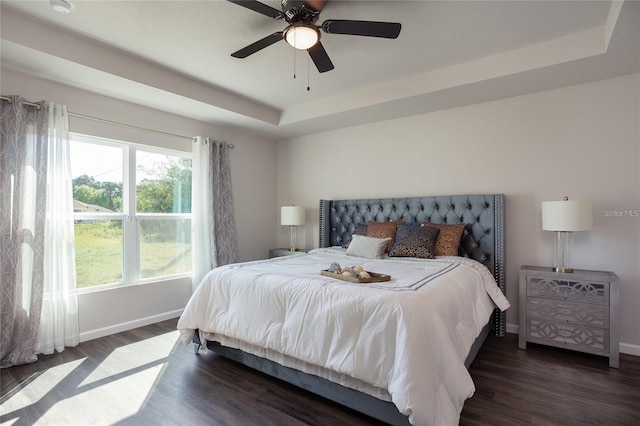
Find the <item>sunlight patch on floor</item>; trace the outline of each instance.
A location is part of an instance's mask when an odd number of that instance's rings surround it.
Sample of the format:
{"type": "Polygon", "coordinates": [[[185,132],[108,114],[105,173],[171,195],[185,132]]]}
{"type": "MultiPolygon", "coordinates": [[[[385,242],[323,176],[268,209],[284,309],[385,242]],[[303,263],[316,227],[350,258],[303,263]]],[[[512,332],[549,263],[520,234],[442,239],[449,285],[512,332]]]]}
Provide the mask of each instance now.
{"type": "MultiPolygon", "coordinates": [[[[3,416],[34,404],[41,400],[44,396],[51,392],[55,392],[54,388],[66,377],[79,365],[87,358],[81,358],[46,370],[0,406],[0,415],[3,416]]],[[[2,423],[3,426],[12,422],[7,423],[2,423]]]]}
{"type": "Polygon", "coordinates": [[[176,329],[176,331],[163,334],[158,336],[117,348],[79,385],[84,386],[131,370],[160,360],[169,356],[179,337],[179,333],[176,329]]]}
{"type": "Polygon", "coordinates": [[[36,424],[50,425],[73,424],[113,424],[133,416],[140,410],[151,393],[157,380],[173,349],[179,341],[178,330],[114,349],[105,359],[90,372],[85,371],[86,364],[80,369],[75,369],[82,363],[92,363],[91,357],[77,360],[50,368],[39,375],[0,406],[0,412],[6,420],[0,426],[8,426],[20,420],[20,411],[28,411],[30,416],[35,412],[39,415],[36,424]]]}
{"type": "Polygon", "coordinates": [[[70,424],[107,425],[116,423],[136,414],[142,406],[160,373],[164,364],[159,364],[133,374],[127,375],[121,379],[101,385],[79,393],[72,397],[61,401],[52,406],[40,419],[39,424],[70,424]]]}

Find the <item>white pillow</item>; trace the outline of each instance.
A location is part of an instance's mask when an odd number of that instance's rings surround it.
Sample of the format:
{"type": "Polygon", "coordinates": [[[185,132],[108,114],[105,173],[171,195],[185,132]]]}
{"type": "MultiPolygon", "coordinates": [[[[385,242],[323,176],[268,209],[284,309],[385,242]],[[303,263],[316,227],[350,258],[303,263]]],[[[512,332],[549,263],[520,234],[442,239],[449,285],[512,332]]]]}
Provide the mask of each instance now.
{"type": "Polygon", "coordinates": [[[382,258],[385,253],[386,247],[391,238],[376,238],[358,235],[353,235],[346,253],[348,255],[369,258],[382,258]]]}

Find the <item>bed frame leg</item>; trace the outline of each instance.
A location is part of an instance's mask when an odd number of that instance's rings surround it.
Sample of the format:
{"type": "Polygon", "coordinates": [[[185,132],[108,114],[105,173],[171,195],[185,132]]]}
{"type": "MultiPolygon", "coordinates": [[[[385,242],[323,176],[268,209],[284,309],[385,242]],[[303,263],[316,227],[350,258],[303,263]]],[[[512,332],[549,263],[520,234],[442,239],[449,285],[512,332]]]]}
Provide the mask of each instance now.
{"type": "Polygon", "coordinates": [[[199,354],[200,344],[198,343],[194,343],[194,347],[193,345],[194,351],[194,355],[198,355],[199,354]]]}

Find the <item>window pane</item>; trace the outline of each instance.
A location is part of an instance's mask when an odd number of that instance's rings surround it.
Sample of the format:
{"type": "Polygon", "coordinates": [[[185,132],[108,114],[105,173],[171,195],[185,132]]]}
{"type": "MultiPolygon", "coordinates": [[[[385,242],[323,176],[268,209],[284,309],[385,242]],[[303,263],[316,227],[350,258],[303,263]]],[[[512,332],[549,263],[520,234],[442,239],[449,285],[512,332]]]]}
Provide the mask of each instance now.
{"type": "Polygon", "coordinates": [[[150,278],[174,274],[191,272],[191,219],[143,219],[139,221],[140,227],[140,268],[141,278],[150,278]]]}
{"type": "Polygon", "coordinates": [[[136,207],[138,213],[191,213],[191,160],[187,158],[141,151],[137,151],[136,168],[136,207]]]}
{"type": "Polygon", "coordinates": [[[94,221],[75,220],[75,226],[76,260],[77,288],[113,283],[123,282],[123,235],[122,220],[94,221]]]}
{"type": "Polygon", "coordinates": [[[70,149],[73,184],[74,212],[122,212],[123,166],[123,148],[75,141],[71,141],[70,149]]]}

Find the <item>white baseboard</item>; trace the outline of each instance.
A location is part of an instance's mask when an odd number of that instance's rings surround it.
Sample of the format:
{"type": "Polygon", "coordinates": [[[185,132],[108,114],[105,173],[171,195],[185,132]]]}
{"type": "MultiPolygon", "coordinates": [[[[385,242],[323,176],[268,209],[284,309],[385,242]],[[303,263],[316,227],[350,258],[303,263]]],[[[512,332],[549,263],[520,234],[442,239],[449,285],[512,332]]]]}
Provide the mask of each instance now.
{"type": "Polygon", "coordinates": [[[515,334],[519,334],[519,326],[515,324],[508,324],[507,322],[506,327],[506,332],[509,333],[515,334]]]}
{"type": "Polygon", "coordinates": [[[134,320],[116,324],[110,326],[84,332],[80,333],[79,340],[83,342],[110,335],[159,322],[179,317],[182,313],[183,309],[167,312],[155,315],[134,320]]]}
{"type": "MultiPolygon", "coordinates": [[[[619,345],[619,352],[622,353],[636,356],[640,356],[640,345],[636,345],[622,342],[619,345]]],[[[506,332],[508,333],[519,334],[519,326],[515,324],[506,324],[506,332]]]]}
{"type": "Polygon", "coordinates": [[[635,345],[627,343],[620,343],[619,348],[620,353],[622,353],[636,356],[640,356],[640,345],[635,345]]]}

